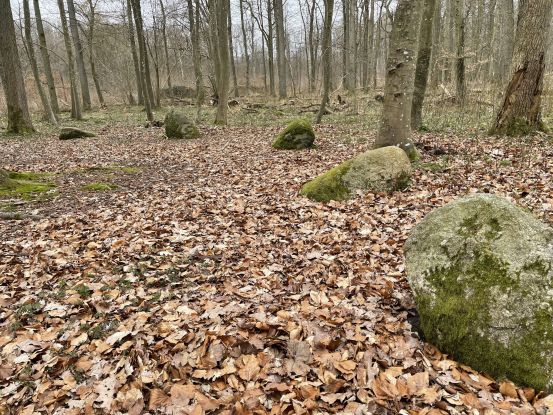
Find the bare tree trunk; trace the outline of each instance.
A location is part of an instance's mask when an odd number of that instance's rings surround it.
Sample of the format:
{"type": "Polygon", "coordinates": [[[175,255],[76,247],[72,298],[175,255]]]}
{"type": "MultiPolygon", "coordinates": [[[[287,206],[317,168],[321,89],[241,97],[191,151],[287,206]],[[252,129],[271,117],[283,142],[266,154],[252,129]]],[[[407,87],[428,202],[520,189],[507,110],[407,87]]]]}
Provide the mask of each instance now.
{"type": "Polygon", "coordinates": [[[88,0],[89,10],[89,27],[87,39],[88,43],[89,61],[90,61],[91,73],[100,105],[103,109],[105,106],[105,102],[96,70],[94,52],[94,42],[95,18],[95,4],[92,0],[88,0]]]}
{"type": "Polygon", "coordinates": [[[227,28],[228,32],[229,50],[229,58],[232,77],[233,83],[233,95],[238,98],[239,94],[239,89],[238,85],[234,54],[233,38],[232,29],[232,22],[231,13],[230,0],[229,0],[228,11],[228,21],[227,28]]]}
{"type": "Polygon", "coordinates": [[[167,27],[167,19],[164,5],[163,0],[159,0],[162,16],[162,33],[165,58],[167,77],[167,82],[169,93],[169,97],[172,98],[173,96],[173,91],[171,75],[171,70],[168,49],[168,43],[166,25],[167,27]]]}
{"type": "Polygon", "coordinates": [[[513,0],[502,0],[503,2],[501,10],[501,31],[502,35],[501,36],[499,60],[499,69],[498,73],[502,88],[504,87],[508,81],[510,68],[514,49],[514,24],[515,26],[514,17],[514,9],[513,0]]]}
{"type": "Polygon", "coordinates": [[[43,67],[47,82],[51,108],[56,115],[60,113],[54,78],[52,72],[49,54],[46,42],[46,40],[40,9],[39,0],[34,0],[33,3],[37,30],[43,67]]]}
{"type": "Polygon", "coordinates": [[[153,16],[153,32],[154,42],[153,49],[148,42],[147,47],[152,58],[154,66],[155,79],[156,85],[154,100],[156,109],[161,107],[161,103],[160,66],[160,62],[158,50],[158,29],[157,20],[155,14],[153,16]]]}
{"type": "Polygon", "coordinates": [[[152,112],[153,94],[150,75],[146,45],[143,30],[142,15],[141,13],[140,0],[131,0],[139,50],[140,66],[139,64],[140,72],[140,81],[142,84],[144,103],[148,120],[153,121],[154,117],[152,112]]]}
{"type": "Polygon", "coordinates": [[[465,21],[464,0],[455,0],[455,16],[456,40],[457,46],[456,51],[455,74],[457,102],[461,107],[465,104],[466,94],[465,69],[465,21]]]}
{"type": "Polygon", "coordinates": [[[85,66],[83,48],[80,39],[74,3],[74,0],[67,0],[67,10],[69,18],[69,24],[75,50],[75,54],[79,79],[81,88],[83,107],[85,111],[91,109],[91,101],[87,76],[85,66]]]}
{"type": "Polygon", "coordinates": [[[246,65],[245,82],[246,80],[246,95],[249,95],[250,91],[250,57],[248,53],[248,44],[244,19],[244,9],[243,4],[244,0],[239,0],[240,13],[241,23],[241,28],[243,40],[244,54],[246,65]]]}
{"type": "Polygon", "coordinates": [[[82,120],[82,116],[80,99],[77,87],[77,82],[74,64],[73,52],[67,21],[63,0],[58,0],[58,6],[60,14],[62,29],[66,51],[70,80],[71,102],[71,117],[78,120],[82,120]]]}
{"type": "Polygon", "coordinates": [[[287,98],[287,70],[285,46],[285,27],[283,7],[283,0],[274,0],[274,6],[276,29],[277,52],[277,56],[279,80],[279,98],[287,98]]]}
{"type": "Polygon", "coordinates": [[[541,115],[541,99],[546,58],[546,52],[553,6],[552,0],[521,0],[520,5],[513,59],[511,70],[512,76],[504,95],[503,102],[494,122],[491,132],[496,134],[517,135],[524,135],[533,131],[545,129],[541,115]]]}
{"type": "Polygon", "coordinates": [[[209,24],[211,34],[212,54],[214,62],[214,68],[218,99],[218,103],[215,124],[223,125],[227,124],[228,105],[230,73],[229,62],[230,58],[228,32],[228,26],[229,4],[228,0],[209,0],[208,4],[210,17],[209,24]]]}
{"type": "Polygon", "coordinates": [[[324,0],[325,9],[323,33],[322,50],[323,74],[323,94],[320,107],[316,119],[317,124],[321,123],[324,114],[326,110],[326,106],[329,100],[329,95],[332,71],[332,20],[333,16],[334,0],[324,0]]]}
{"type": "Polygon", "coordinates": [[[398,0],[392,31],[390,37],[390,52],[388,58],[383,110],[380,129],[375,144],[375,148],[390,146],[397,146],[403,149],[411,159],[417,158],[417,152],[410,138],[411,132],[411,111],[413,94],[417,48],[417,41],[420,24],[420,0],[398,0]]]}
{"type": "Polygon", "coordinates": [[[205,97],[201,59],[200,49],[199,26],[199,0],[196,0],[195,9],[193,6],[192,0],[187,0],[188,4],[188,13],[190,28],[190,32],[192,47],[196,91],[197,121],[200,121],[201,111],[201,106],[203,105],[205,97]]]}
{"type": "Polygon", "coordinates": [[[127,0],[127,9],[128,31],[129,39],[131,48],[131,52],[133,60],[135,74],[137,87],[137,100],[139,105],[144,105],[143,79],[141,73],[140,67],[140,63],[137,51],[134,31],[134,27],[131,4],[131,0],[127,0]]]}
{"type": "Polygon", "coordinates": [[[422,111],[427,85],[429,68],[432,52],[432,33],[437,0],[424,0],[424,8],[420,27],[418,55],[416,65],[413,98],[411,114],[411,128],[417,130],[421,128],[422,124],[422,111]]]}
{"type": "Polygon", "coordinates": [[[270,91],[271,96],[276,96],[275,89],[274,63],[274,52],[273,41],[274,37],[273,32],[273,13],[272,0],[267,0],[267,9],[268,29],[267,40],[268,60],[270,91]]]}
{"type": "Polygon", "coordinates": [[[317,50],[318,48],[315,44],[314,38],[315,22],[316,16],[315,14],[316,0],[312,0],[311,5],[309,12],[309,33],[308,40],[309,44],[310,60],[310,65],[309,72],[310,70],[309,83],[309,92],[312,93],[315,91],[315,87],[317,71],[317,50]]]}
{"type": "Polygon", "coordinates": [[[44,112],[44,119],[53,124],[57,124],[57,121],[41,83],[40,76],[37,63],[34,49],[34,45],[31,33],[31,21],[29,4],[29,0],[23,0],[24,20],[24,26],[25,42],[30,64],[35,82],[36,87],[40,97],[44,112]]]}
{"type": "Polygon", "coordinates": [[[23,134],[36,131],[33,126],[28,108],[24,80],[20,64],[10,0],[0,0],[0,75],[6,99],[8,114],[8,120],[7,133],[23,134]]]}

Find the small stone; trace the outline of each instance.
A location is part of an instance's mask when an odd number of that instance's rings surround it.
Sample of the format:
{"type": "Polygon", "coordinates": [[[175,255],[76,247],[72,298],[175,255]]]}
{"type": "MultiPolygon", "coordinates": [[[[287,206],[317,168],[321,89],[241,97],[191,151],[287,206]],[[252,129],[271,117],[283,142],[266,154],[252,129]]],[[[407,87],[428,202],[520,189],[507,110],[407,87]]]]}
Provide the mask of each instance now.
{"type": "Polygon", "coordinates": [[[315,134],[309,121],[303,119],[299,119],[293,121],[280,133],[272,144],[273,148],[291,150],[304,149],[313,147],[315,138],[315,134]]]}
{"type": "Polygon", "coordinates": [[[165,127],[166,136],[169,138],[180,139],[194,139],[199,137],[200,133],[198,129],[194,123],[186,117],[183,113],[172,110],[166,116],[164,121],[165,127]]]}
{"type": "Polygon", "coordinates": [[[65,127],[63,128],[62,128],[59,135],[59,139],[62,140],[67,140],[83,138],[91,137],[95,137],[97,136],[93,133],[87,131],[72,127],[65,127]]]}

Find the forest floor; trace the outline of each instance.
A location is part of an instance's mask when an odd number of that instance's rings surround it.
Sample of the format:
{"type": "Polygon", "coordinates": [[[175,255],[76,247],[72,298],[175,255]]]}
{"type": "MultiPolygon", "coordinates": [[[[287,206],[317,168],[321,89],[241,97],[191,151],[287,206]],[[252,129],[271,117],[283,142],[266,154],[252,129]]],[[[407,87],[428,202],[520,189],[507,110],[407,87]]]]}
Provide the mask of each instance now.
{"type": "Polygon", "coordinates": [[[282,113],[255,124],[256,113],[242,116],[239,109],[233,110],[231,127],[201,126],[202,138],[190,141],[167,141],[162,128],[144,128],[141,112],[117,109],[89,114],[85,127],[99,134],[97,138],[60,142],[54,132],[26,138],[1,137],[1,167],[11,170],[50,173],[41,178],[57,185],[37,198],[8,196],[0,200],[0,210],[31,214],[33,218],[0,223],[0,414],[161,413],[181,414],[224,413],[247,414],[279,413],[471,414],[546,413],[553,410],[553,397],[488,377],[454,361],[420,339],[414,327],[414,304],[404,273],[402,246],[411,229],[430,211],[466,193],[487,192],[502,195],[531,210],[544,221],[553,221],[553,140],[545,134],[516,140],[487,137],[476,130],[428,132],[414,135],[421,155],[409,189],[392,194],[366,194],[348,202],[321,204],[297,195],[302,183],[372,145],[377,121],[342,115],[342,122],[330,124],[338,114],[316,128],[317,148],[305,151],[276,151],[269,144],[291,114],[282,113]]]}

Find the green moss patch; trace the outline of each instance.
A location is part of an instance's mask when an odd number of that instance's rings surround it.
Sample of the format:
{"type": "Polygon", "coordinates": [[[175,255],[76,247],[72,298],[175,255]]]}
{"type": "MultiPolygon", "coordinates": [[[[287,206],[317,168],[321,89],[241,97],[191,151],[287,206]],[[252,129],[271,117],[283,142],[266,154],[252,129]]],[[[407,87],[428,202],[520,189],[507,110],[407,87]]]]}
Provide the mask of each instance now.
{"type": "Polygon", "coordinates": [[[313,147],[315,138],[315,134],[310,122],[305,119],[297,119],[288,124],[288,125],[276,138],[272,144],[273,148],[289,150],[296,149],[304,149],[313,147]]]}
{"type": "Polygon", "coordinates": [[[97,183],[91,183],[84,186],[83,187],[84,190],[91,191],[108,191],[117,189],[118,186],[114,184],[110,183],[104,183],[101,182],[97,183]]]}
{"type": "Polygon", "coordinates": [[[19,172],[8,172],[6,177],[0,182],[0,197],[11,197],[22,198],[27,200],[39,197],[41,194],[52,193],[55,185],[45,179],[51,176],[51,174],[45,173],[19,172]]]}
{"type": "Polygon", "coordinates": [[[327,202],[331,200],[339,200],[337,201],[348,199],[351,195],[351,191],[344,185],[343,178],[350,168],[353,161],[349,160],[333,168],[327,172],[308,182],[301,189],[300,194],[316,201],[323,202],[327,202]]]}

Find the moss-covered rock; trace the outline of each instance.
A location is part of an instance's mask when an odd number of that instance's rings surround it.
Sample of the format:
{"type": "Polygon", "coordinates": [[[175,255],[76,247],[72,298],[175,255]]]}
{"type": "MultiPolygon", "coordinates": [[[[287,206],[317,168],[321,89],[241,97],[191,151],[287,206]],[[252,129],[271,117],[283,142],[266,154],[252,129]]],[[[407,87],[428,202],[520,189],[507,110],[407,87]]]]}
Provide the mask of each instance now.
{"type": "Polygon", "coordinates": [[[50,175],[46,173],[17,172],[13,172],[0,169],[0,198],[7,197],[18,197],[26,199],[30,199],[39,194],[52,191],[56,186],[52,183],[43,180],[50,175]]]}
{"type": "Polygon", "coordinates": [[[87,131],[72,127],[66,127],[62,128],[59,135],[59,139],[62,140],[68,140],[82,138],[93,137],[97,136],[95,134],[87,131]]]}
{"type": "Polygon", "coordinates": [[[553,392],[553,229],[530,214],[503,198],[484,194],[478,194],[462,198],[432,212],[414,229],[405,246],[405,253],[408,279],[414,294],[421,321],[421,328],[427,340],[465,364],[499,378],[508,378],[523,385],[553,392]]]}
{"type": "Polygon", "coordinates": [[[200,133],[198,129],[195,124],[182,113],[174,110],[171,110],[166,116],[164,121],[165,127],[166,136],[169,138],[180,139],[194,139],[199,137],[200,133]]]}
{"type": "Polygon", "coordinates": [[[315,134],[310,122],[304,119],[298,119],[293,121],[277,136],[272,145],[275,149],[284,149],[289,150],[310,148],[314,146],[315,134]]]}
{"type": "Polygon", "coordinates": [[[379,192],[390,192],[403,189],[408,186],[411,175],[411,164],[405,152],[397,147],[391,146],[368,151],[361,154],[350,160],[346,161],[314,179],[303,186],[299,193],[317,201],[344,200],[352,197],[357,190],[379,192]]]}

